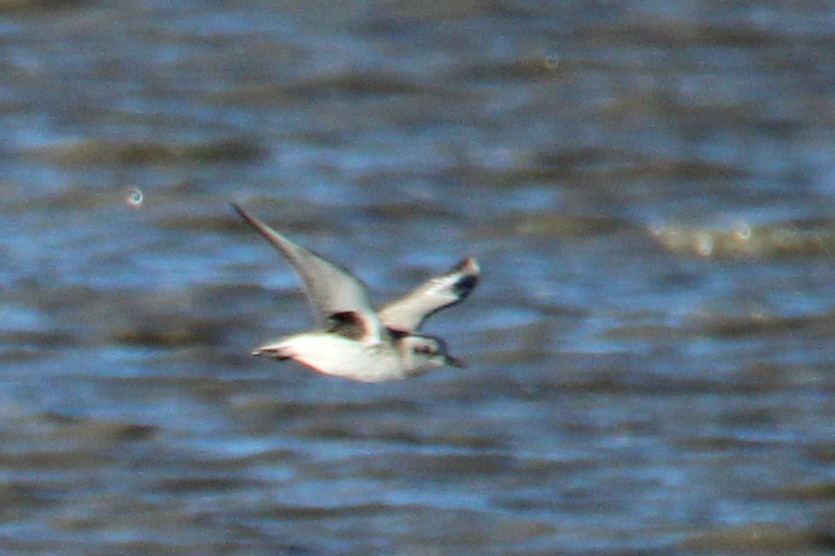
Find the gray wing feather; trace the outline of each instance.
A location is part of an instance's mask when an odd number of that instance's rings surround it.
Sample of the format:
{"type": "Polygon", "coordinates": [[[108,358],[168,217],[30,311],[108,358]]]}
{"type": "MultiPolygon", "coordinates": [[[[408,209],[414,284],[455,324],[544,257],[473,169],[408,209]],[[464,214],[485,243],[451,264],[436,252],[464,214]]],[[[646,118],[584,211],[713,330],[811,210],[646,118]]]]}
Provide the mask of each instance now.
{"type": "Polygon", "coordinates": [[[307,296],[310,301],[320,327],[328,326],[332,316],[344,313],[354,313],[361,322],[365,331],[364,341],[373,343],[381,340],[381,325],[371,305],[365,285],[356,277],[347,270],[327,261],[315,253],[291,241],[248,213],[236,203],[231,204],[243,219],[251,225],[285,256],[302,279],[307,296]]]}
{"type": "Polygon", "coordinates": [[[480,269],[476,260],[470,257],[463,260],[448,273],[432,278],[403,296],[383,306],[378,313],[379,318],[387,328],[407,333],[417,331],[426,319],[437,311],[461,301],[469,295],[476,285],[480,276],[480,269]]]}

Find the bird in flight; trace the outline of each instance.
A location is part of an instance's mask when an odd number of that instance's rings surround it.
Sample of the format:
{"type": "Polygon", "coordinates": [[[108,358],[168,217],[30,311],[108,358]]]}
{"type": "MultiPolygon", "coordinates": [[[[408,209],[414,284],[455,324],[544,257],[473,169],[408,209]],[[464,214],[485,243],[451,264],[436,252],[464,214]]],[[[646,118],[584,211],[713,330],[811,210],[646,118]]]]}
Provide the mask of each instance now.
{"type": "Polygon", "coordinates": [[[475,258],[467,257],[448,272],[430,279],[399,298],[386,304],[376,311],[371,304],[366,286],[349,271],[326,260],[317,254],[293,242],[237,205],[232,203],[238,214],[261,234],[288,260],[302,280],[305,292],[316,318],[316,328],[269,342],[255,349],[252,355],[263,355],[282,360],[291,359],[321,373],[364,382],[377,382],[410,378],[446,365],[463,367],[461,361],[451,356],[444,341],[439,338],[417,332],[426,319],[438,311],[462,301],[475,288],[480,276],[480,268],[475,258]]]}

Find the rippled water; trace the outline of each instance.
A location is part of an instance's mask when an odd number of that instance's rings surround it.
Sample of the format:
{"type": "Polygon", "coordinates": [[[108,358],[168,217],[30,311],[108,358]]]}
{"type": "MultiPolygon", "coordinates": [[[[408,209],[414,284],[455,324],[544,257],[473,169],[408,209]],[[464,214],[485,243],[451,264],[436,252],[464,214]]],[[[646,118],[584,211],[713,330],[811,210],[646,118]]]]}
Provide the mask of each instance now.
{"type": "Polygon", "coordinates": [[[6,552],[80,554],[153,553],[606,554],[691,552],[824,553],[835,550],[835,219],[835,9],[824,2],[765,3],[645,2],[618,4],[404,0],[389,2],[44,2],[20,0],[0,3],[0,232],[0,544],[6,552]],[[374,385],[352,383],[248,356],[253,345],[311,324],[293,272],[230,209],[234,199],[301,242],[356,270],[382,302],[470,254],[482,261],[484,281],[467,302],[431,319],[426,330],[445,337],[470,368],[441,370],[412,381],[374,385]]]}

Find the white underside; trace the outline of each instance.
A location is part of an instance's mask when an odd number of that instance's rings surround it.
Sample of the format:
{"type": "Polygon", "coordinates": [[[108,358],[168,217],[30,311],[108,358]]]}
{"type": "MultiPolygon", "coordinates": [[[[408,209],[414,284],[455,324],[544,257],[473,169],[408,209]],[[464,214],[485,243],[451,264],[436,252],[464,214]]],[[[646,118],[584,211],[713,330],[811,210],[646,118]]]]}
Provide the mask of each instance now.
{"type": "Polygon", "coordinates": [[[367,344],[328,332],[315,331],[292,335],[260,349],[275,349],[283,357],[288,357],[321,373],[367,382],[377,382],[407,378],[399,353],[393,344],[387,342],[367,344]]]}

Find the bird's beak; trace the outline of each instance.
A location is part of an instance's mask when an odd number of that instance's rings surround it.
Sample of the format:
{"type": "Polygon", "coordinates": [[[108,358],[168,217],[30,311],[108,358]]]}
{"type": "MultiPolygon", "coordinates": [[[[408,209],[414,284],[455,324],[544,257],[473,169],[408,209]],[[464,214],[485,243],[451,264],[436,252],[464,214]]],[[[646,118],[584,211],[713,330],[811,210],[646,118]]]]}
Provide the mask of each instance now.
{"type": "Polygon", "coordinates": [[[446,357],[446,363],[447,365],[459,368],[466,368],[465,363],[461,360],[452,356],[448,355],[446,357]]]}

